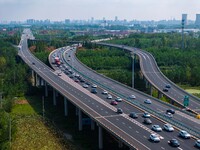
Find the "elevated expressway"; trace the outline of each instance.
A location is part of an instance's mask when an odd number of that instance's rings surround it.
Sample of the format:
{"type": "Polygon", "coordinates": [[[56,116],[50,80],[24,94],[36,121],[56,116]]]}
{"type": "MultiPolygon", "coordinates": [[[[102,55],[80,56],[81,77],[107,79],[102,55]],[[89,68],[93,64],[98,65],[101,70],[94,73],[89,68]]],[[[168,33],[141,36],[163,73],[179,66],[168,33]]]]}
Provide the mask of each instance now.
{"type": "MultiPolygon", "coordinates": [[[[103,100],[95,95],[84,89],[80,85],[76,83],[68,77],[63,75],[58,77],[57,73],[44,64],[32,55],[28,49],[27,42],[27,35],[31,31],[26,30],[22,36],[20,49],[18,54],[27,65],[41,78],[45,81],[46,85],[48,84],[70,101],[74,105],[79,108],[79,116],[81,116],[81,112],[83,112],[89,116],[94,121],[98,124],[99,128],[99,134],[101,134],[103,128],[112,134],[118,139],[131,148],[145,150],[155,149],[158,148],[158,145],[148,141],[149,135],[153,132],[137,121],[131,119],[125,114],[122,115],[116,114],[116,108],[108,104],[103,100]]],[[[160,141],[159,146],[165,149],[173,149],[167,144],[167,140],[172,136],[170,135],[160,141]]],[[[193,139],[189,140],[189,144],[181,143],[183,147],[188,147],[186,148],[192,147],[194,143],[193,139]]],[[[175,131],[173,134],[177,134],[175,131]]],[[[100,149],[102,148],[100,143],[100,149]]],[[[101,142],[101,138],[99,137],[101,142]]],[[[53,103],[56,104],[56,102],[53,103]]]]}
{"type": "MultiPolygon", "coordinates": [[[[198,136],[196,137],[200,137],[200,131],[199,133],[200,124],[200,120],[197,119],[192,116],[193,114],[189,113],[185,110],[179,109],[167,103],[163,102],[158,99],[152,97],[137,90],[131,88],[104,76],[92,70],[80,62],[74,55],[76,51],[75,50],[71,50],[67,52],[68,53],[59,51],[58,50],[57,54],[60,58],[64,58],[62,61],[66,63],[74,70],[88,80],[89,80],[105,89],[114,94],[121,97],[129,103],[142,109],[143,110],[147,111],[161,119],[174,125],[182,129],[186,130],[192,134],[198,136]],[[168,118],[164,116],[166,110],[172,108],[176,110],[176,112],[173,118],[168,118]],[[151,105],[144,104],[144,99],[149,99],[153,100],[151,105]],[[129,99],[129,96],[133,94],[137,97],[133,100],[129,99]],[[67,60],[70,58],[70,61],[67,60]]],[[[130,113],[132,111],[132,107],[128,106],[125,102],[126,105],[122,109],[126,110],[130,113]]],[[[52,58],[51,56],[52,60],[53,62],[53,56],[52,58]]]]}
{"type": "MultiPolygon", "coordinates": [[[[149,142],[148,138],[151,133],[155,133],[142,123],[142,117],[138,118],[138,120],[135,120],[128,117],[128,111],[124,110],[125,113],[121,114],[121,115],[116,113],[116,107],[112,106],[107,102],[103,99],[91,93],[80,85],[76,83],[67,76],[65,75],[58,76],[57,72],[51,69],[44,64],[32,55],[28,49],[27,42],[27,35],[30,31],[28,30],[22,35],[21,46],[18,54],[31,69],[41,78],[45,81],[46,85],[48,84],[54,88],[58,92],[66,99],[79,108],[79,119],[80,117],[82,111],[86,114],[94,121],[98,124],[99,130],[99,142],[102,142],[101,136],[102,126],[106,130],[112,134],[118,139],[131,148],[139,149],[143,150],[148,149],[174,149],[167,144],[168,140],[175,137],[178,138],[181,145],[180,149],[194,149],[194,139],[187,140],[187,142],[179,137],[178,136],[178,129],[170,133],[164,131],[157,134],[161,137],[161,141],[158,143],[149,142]]],[[[152,117],[152,121],[163,126],[163,122],[152,117]]],[[[138,109],[136,110],[140,113],[144,111],[138,109]]],[[[122,103],[121,102],[122,106],[127,103],[122,103]]],[[[79,121],[79,125],[81,122],[81,118],[79,121]]],[[[131,110],[134,108],[131,106],[131,110]]],[[[102,148],[100,143],[100,149],[102,148]]],[[[56,104],[56,101],[53,102],[56,104]]]]}
{"type": "MultiPolygon", "coordinates": [[[[150,119],[152,119],[153,124],[158,124],[162,127],[165,122],[170,122],[171,124],[175,123],[178,127],[178,123],[181,127],[182,122],[176,121],[176,118],[182,119],[187,125],[187,122],[191,122],[192,116],[189,120],[181,115],[175,114],[174,118],[172,119],[164,118],[163,114],[164,114],[166,109],[171,107],[170,106],[157,104],[157,101],[160,101],[155,99],[155,105],[153,101],[152,106],[145,106],[145,104],[143,104],[143,100],[144,100],[148,98],[153,98],[149,96],[138,91],[124,86],[110,79],[96,73],[79,62],[74,55],[75,51],[76,50],[72,50],[72,48],[68,47],[64,47],[59,49],[58,49],[52,53],[49,57],[50,63],[54,62],[54,57],[57,56],[65,63],[59,67],[55,66],[57,65],[52,65],[55,70],[63,70],[62,76],[65,76],[63,68],[73,69],[76,72],[80,74],[82,76],[87,80],[100,86],[101,88],[98,88],[98,92],[96,95],[98,96],[108,104],[106,105],[110,105],[110,100],[106,99],[105,95],[102,95],[101,93],[103,89],[102,88],[107,89],[109,92],[114,93],[112,97],[120,96],[128,100],[127,97],[129,96],[122,96],[126,94],[125,93],[128,95],[134,94],[136,96],[136,103],[135,102],[129,101],[128,103],[125,101],[118,103],[118,107],[122,108],[125,114],[127,114],[127,115],[131,112],[135,112],[139,114],[139,118],[136,120],[144,126],[143,122],[143,118],[141,117],[145,109],[146,110],[154,115],[154,117],[150,119]],[[153,112],[154,107],[157,113],[153,112]],[[135,104],[141,100],[141,103],[135,104]],[[157,112],[156,108],[159,108],[157,112]],[[123,94],[119,93],[121,92],[125,94],[123,94]]],[[[164,131],[159,133],[164,139],[177,138],[182,142],[185,143],[185,141],[176,135],[178,135],[178,133],[179,129],[172,133],[169,133],[164,131]]],[[[195,123],[194,122],[195,129],[194,133],[195,132],[199,134],[198,131],[199,125],[200,127],[200,123],[197,119],[195,123]]],[[[147,125],[146,128],[151,129],[151,126],[147,125]]],[[[144,139],[148,137],[147,135],[143,135],[144,139]]],[[[166,149],[163,147],[161,147],[161,149],[166,149]]],[[[188,129],[190,127],[186,125],[188,129]]],[[[90,93],[90,88],[88,90],[90,93]]],[[[178,111],[176,112],[180,111],[182,110],[176,110],[178,111]]],[[[72,78],[71,80],[74,82],[72,78]]],[[[144,144],[146,145],[146,141],[144,144]]],[[[189,148],[188,146],[186,149],[189,148]]],[[[138,133],[138,131],[135,132],[138,133]]],[[[182,113],[184,112],[179,112],[182,113]]],[[[129,119],[131,118],[126,118],[129,119]]],[[[197,137],[199,136],[198,134],[197,137]]]]}
{"type": "Polygon", "coordinates": [[[125,50],[131,53],[133,53],[139,56],[141,70],[143,74],[149,83],[163,94],[170,98],[172,100],[180,104],[181,105],[183,105],[183,100],[185,95],[188,95],[189,97],[189,106],[185,109],[188,109],[195,113],[196,114],[200,114],[200,99],[182,89],[175,84],[166,77],[160,70],[153,56],[149,52],[136,48],[131,47],[129,46],[113,44],[103,43],[99,42],[101,43],[97,43],[97,44],[105,46],[113,47],[125,50]],[[163,90],[168,83],[169,85],[170,83],[171,87],[168,92],[164,92],[163,90]]]}

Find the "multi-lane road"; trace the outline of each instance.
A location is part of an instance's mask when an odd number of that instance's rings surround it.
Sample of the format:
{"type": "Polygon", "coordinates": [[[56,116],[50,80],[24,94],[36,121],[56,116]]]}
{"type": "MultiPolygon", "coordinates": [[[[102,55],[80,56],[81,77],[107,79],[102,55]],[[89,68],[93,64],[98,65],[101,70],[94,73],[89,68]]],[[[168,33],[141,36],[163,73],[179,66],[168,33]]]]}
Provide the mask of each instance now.
{"type": "MultiPolygon", "coordinates": [[[[61,61],[65,62],[75,70],[77,71],[86,78],[92,81],[109,91],[127,100],[134,105],[143,109],[151,112],[158,117],[160,117],[164,120],[170,122],[175,125],[182,126],[188,129],[199,136],[200,136],[199,130],[200,124],[200,120],[197,119],[191,116],[187,115],[187,112],[172,106],[166,103],[164,103],[159,100],[149,96],[149,95],[143,93],[136,90],[123,85],[117,82],[99,74],[98,74],[81,63],[77,59],[74,54],[75,54],[75,50],[71,50],[66,53],[57,52],[57,54],[60,58],[65,57],[65,58],[66,59],[61,61]],[[164,116],[165,113],[167,109],[171,109],[169,108],[173,108],[177,111],[176,112],[173,117],[173,118],[170,119],[164,116]],[[153,100],[151,105],[144,104],[144,100],[147,100],[145,99],[149,99],[153,100]],[[132,100],[131,101],[128,97],[133,94],[136,96],[136,99],[132,100]]],[[[125,110],[132,111],[132,109],[128,104],[122,108],[125,110]]],[[[52,60],[53,62],[53,58],[52,56],[52,60]]]]}
{"type": "MultiPolygon", "coordinates": [[[[57,65],[52,65],[55,70],[59,70],[61,69],[63,70],[63,71],[62,76],[66,76],[65,75],[64,71],[68,73],[70,77],[71,75],[67,70],[69,70],[71,65],[72,67],[73,65],[73,69],[80,71],[78,73],[81,75],[85,74],[84,78],[89,79],[90,77],[90,81],[96,81],[94,80],[101,82],[101,86],[102,85],[104,81],[107,84],[111,86],[115,86],[112,82],[111,84],[112,80],[108,80],[100,75],[99,75],[95,73],[89,69],[83,66],[78,62],[74,56],[74,50],[70,50],[71,48],[62,48],[52,53],[52,54],[49,58],[49,59],[51,63],[54,62],[54,57],[57,56],[61,59],[63,55],[66,56],[66,62],[68,62],[68,65],[64,64],[59,67],[55,66],[57,65]],[[66,52],[62,51],[65,49],[68,51],[66,52]],[[62,69],[67,69],[65,71],[62,69]],[[102,78],[104,79],[102,81],[101,77],[102,78]],[[86,76],[87,74],[87,78],[86,76]]],[[[135,123],[138,124],[145,130],[145,127],[147,130],[151,130],[151,125],[144,125],[143,122],[144,118],[142,117],[143,113],[144,112],[139,109],[138,109],[132,105],[129,104],[125,102],[120,102],[117,107],[121,107],[126,115],[127,120],[129,120],[131,118],[127,116],[131,112],[136,112],[139,116],[135,123]]],[[[165,139],[167,138],[168,140],[173,137],[173,138],[177,138],[181,140],[182,142],[186,142],[185,141],[176,135],[179,133],[175,133],[175,135],[164,131],[164,132],[158,134],[162,135],[160,136],[165,139]]],[[[97,88],[97,93],[96,95],[100,97],[109,105],[111,104],[109,104],[111,100],[107,99],[107,96],[102,94],[101,94],[103,90],[102,88],[97,88]]],[[[134,94],[136,97],[136,101],[140,99],[146,99],[147,97],[143,95],[143,98],[141,98],[141,97],[140,93],[137,93],[137,91],[129,91],[129,94],[134,94]]],[[[157,119],[152,117],[151,119],[152,119],[153,124],[158,124],[162,127],[164,125],[163,121],[161,121],[157,119]]],[[[163,110],[165,111],[160,111],[160,114],[164,114],[166,109],[167,109],[166,106],[163,106],[163,110]]],[[[174,115],[178,118],[180,117],[184,120],[186,118],[183,118],[177,114],[174,115]]],[[[114,91],[113,99],[115,99],[117,95],[114,94],[116,94],[114,91]]],[[[147,137],[149,136],[145,135],[144,134],[143,139],[149,138],[147,137]]],[[[123,91],[124,91],[125,87],[121,87],[123,91]]],[[[75,78],[70,79],[74,82],[75,78]]],[[[165,148],[161,146],[160,148],[162,149],[166,149],[165,148]]],[[[89,93],[91,89],[92,88],[88,88],[89,93]]],[[[95,82],[95,83],[99,85],[98,82],[95,82]]],[[[200,124],[197,124],[197,129],[199,125],[200,124]]],[[[84,83],[78,83],[81,85],[84,83]]],[[[65,60],[61,60],[64,62],[65,62],[65,60]]],[[[121,124],[126,124],[125,122],[121,124]]],[[[130,127],[129,127],[130,129],[132,128],[130,127]]],[[[138,133],[138,131],[135,132],[138,133]]],[[[146,141],[145,144],[146,146],[146,141]]]]}
{"type": "MultiPolygon", "coordinates": [[[[60,76],[54,71],[48,67],[32,55],[28,49],[27,42],[27,34],[29,34],[30,30],[26,30],[22,37],[21,47],[19,51],[19,55],[30,68],[31,68],[43,79],[55,89],[65,97],[66,97],[76,106],[89,116],[101,126],[114,135],[119,139],[129,146],[134,147],[138,149],[175,149],[167,144],[168,139],[177,138],[181,145],[178,149],[195,149],[194,145],[195,141],[194,139],[183,139],[178,136],[178,129],[171,133],[164,131],[157,133],[162,140],[158,143],[154,143],[149,140],[149,135],[155,132],[151,130],[151,125],[145,125],[142,123],[144,118],[142,117],[143,111],[134,107],[124,102],[119,103],[118,107],[123,108],[124,112],[123,114],[116,114],[117,107],[110,105],[110,101],[105,99],[105,97],[101,97],[102,94],[97,95],[93,94],[88,90],[84,88],[79,84],[75,82],[66,75],[64,73],[60,76]],[[136,111],[139,115],[139,119],[132,119],[128,116],[131,111],[136,111]]],[[[153,117],[151,117],[153,124],[158,124],[163,127],[163,122],[153,117]]],[[[133,93],[138,97],[137,92],[133,93]]],[[[101,89],[96,89],[100,92],[101,89]]],[[[72,62],[75,63],[75,61],[72,62]]]]}
{"type": "Polygon", "coordinates": [[[97,44],[114,47],[129,51],[130,52],[132,52],[139,56],[140,60],[140,62],[141,70],[146,79],[157,89],[165,95],[171,99],[183,105],[183,100],[185,95],[188,95],[189,97],[189,104],[188,108],[192,110],[193,112],[200,113],[200,99],[190,94],[184,90],[179,87],[167,78],[160,70],[154,58],[151,54],[146,51],[140,49],[127,46],[123,45],[112,44],[104,43],[97,43],[97,44]],[[168,83],[169,85],[170,83],[171,87],[168,92],[164,92],[163,90],[168,83]]]}

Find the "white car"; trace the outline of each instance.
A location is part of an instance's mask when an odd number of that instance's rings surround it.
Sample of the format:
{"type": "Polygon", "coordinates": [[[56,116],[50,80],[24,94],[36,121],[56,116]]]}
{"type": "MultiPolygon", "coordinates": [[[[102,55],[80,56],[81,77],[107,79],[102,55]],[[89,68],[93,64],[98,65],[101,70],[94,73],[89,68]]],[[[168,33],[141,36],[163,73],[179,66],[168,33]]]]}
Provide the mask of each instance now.
{"type": "Polygon", "coordinates": [[[118,97],[115,99],[115,101],[120,102],[122,102],[122,98],[118,97]]]}
{"type": "Polygon", "coordinates": [[[144,112],[143,117],[146,118],[150,118],[151,116],[148,112],[144,112]]]}
{"type": "Polygon", "coordinates": [[[173,132],[174,130],[173,126],[169,124],[164,124],[163,129],[170,132],[173,132]]]}
{"type": "Polygon", "coordinates": [[[153,125],[152,128],[152,130],[159,132],[163,131],[162,130],[162,128],[158,125],[153,125]]]}
{"type": "Polygon", "coordinates": [[[151,134],[150,136],[150,140],[154,141],[155,142],[159,142],[160,141],[160,137],[156,134],[151,134]]]}
{"type": "Polygon", "coordinates": [[[105,95],[109,93],[105,90],[103,90],[102,93],[103,94],[105,95]]]}
{"type": "Polygon", "coordinates": [[[137,97],[134,95],[130,95],[129,98],[131,99],[135,99],[137,97]]]}
{"type": "Polygon", "coordinates": [[[96,84],[92,84],[92,88],[97,88],[97,85],[96,84]]]}
{"type": "Polygon", "coordinates": [[[107,99],[112,99],[112,95],[108,94],[107,99]]]}
{"type": "Polygon", "coordinates": [[[192,136],[186,131],[182,130],[179,132],[179,135],[183,138],[188,139],[192,136]]]}
{"type": "Polygon", "coordinates": [[[150,99],[147,99],[143,102],[146,104],[151,104],[152,103],[150,99]]]}
{"type": "Polygon", "coordinates": [[[83,84],[84,89],[85,88],[86,88],[90,87],[86,84],[83,84]]]}
{"type": "Polygon", "coordinates": [[[200,139],[199,139],[197,140],[196,141],[195,146],[200,148],[200,139]]]}

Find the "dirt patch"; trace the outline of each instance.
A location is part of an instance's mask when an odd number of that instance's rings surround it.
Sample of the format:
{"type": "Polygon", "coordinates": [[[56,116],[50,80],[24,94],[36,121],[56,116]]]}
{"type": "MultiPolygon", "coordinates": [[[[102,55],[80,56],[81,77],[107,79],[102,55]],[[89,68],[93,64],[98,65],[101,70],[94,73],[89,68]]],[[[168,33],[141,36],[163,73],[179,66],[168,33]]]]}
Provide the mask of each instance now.
{"type": "Polygon", "coordinates": [[[18,104],[29,104],[27,100],[16,100],[15,103],[18,104]]]}

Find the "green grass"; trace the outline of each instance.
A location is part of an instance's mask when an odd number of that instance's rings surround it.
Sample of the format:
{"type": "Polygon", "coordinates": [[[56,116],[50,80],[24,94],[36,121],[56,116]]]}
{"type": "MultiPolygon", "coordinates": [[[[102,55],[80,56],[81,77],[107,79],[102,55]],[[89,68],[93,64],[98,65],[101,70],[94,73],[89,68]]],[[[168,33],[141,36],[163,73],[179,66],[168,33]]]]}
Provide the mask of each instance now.
{"type": "Polygon", "coordinates": [[[12,133],[12,142],[11,149],[14,150],[23,150],[27,149],[36,150],[63,150],[61,149],[72,150],[76,148],[70,143],[64,142],[64,139],[60,135],[55,129],[50,122],[46,121],[43,120],[40,114],[41,111],[38,112],[37,110],[41,109],[41,104],[37,97],[28,97],[28,102],[19,100],[14,106],[11,113],[12,119],[12,130],[14,130],[12,133]],[[33,107],[32,103],[34,103],[36,107],[33,107]]]}

